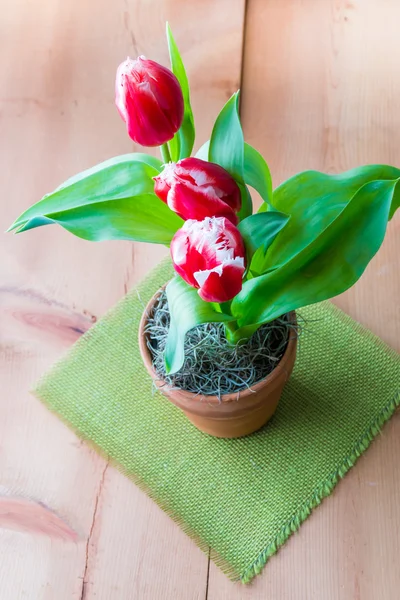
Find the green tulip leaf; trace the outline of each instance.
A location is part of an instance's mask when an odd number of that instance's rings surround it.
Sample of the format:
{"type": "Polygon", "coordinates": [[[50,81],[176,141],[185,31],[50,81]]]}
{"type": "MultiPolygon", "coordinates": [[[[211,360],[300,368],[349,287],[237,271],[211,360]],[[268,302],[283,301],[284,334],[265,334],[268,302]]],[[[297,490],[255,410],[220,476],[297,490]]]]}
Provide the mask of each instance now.
{"type": "Polygon", "coordinates": [[[113,158],[82,172],[66,181],[53,192],[44,196],[41,200],[29,208],[15,221],[10,230],[19,228],[32,218],[45,216],[49,214],[63,211],[94,203],[132,197],[141,194],[152,193],[154,189],[154,182],[152,178],[157,175],[162,167],[161,161],[145,154],[129,154],[113,158]]]}
{"type": "Polygon", "coordinates": [[[183,224],[183,220],[174,213],[154,194],[143,194],[133,197],[116,199],[81,205],[70,209],[33,216],[20,225],[15,233],[20,233],[43,225],[58,224],[71,233],[88,241],[123,240],[149,242],[169,245],[174,234],[183,224]]]}
{"type": "Polygon", "coordinates": [[[205,161],[209,161],[209,154],[210,140],[207,140],[199,149],[196,154],[195,157],[205,161]]]}
{"type": "Polygon", "coordinates": [[[226,322],[234,320],[234,318],[221,312],[217,312],[212,303],[208,303],[201,299],[196,289],[188,285],[180,276],[176,276],[167,286],[166,290],[171,320],[165,351],[165,361],[167,373],[173,374],[180,370],[183,365],[185,356],[184,351],[184,347],[185,337],[188,331],[195,327],[204,323],[215,322],[226,322]]]}
{"type": "Polygon", "coordinates": [[[249,216],[239,223],[238,228],[244,240],[247,254],[247,264],[251,267],[251,260],[258,250],[263,258],[270,246],[282,229],[285,227],[289,220],[289,216],[276,211],[268,211],[270,212],[258,213],[249,216]]]}
{"type": "Polygon", "coordinates": [[[218,164],[231,174],[239,185],[241,191],[242,203],[241,209],[238,214],[239,220],[244,219],[252,214],[253,209],[251,196],[245,184],[244,173],[244,159],[245,147],[242,129],[239,114],[239,92],[236,92],[225,105],[216,120],[212,133],[210,141],[205,143],[197,154],[197,157],[204,156],[208,153],[207,159],[211,162],[218,164]]]}
{"type": "Polygon", "coordinates": [[[249,191],[246,185],[241,183],[237,183],[240,189],[241,195],[241,208],[237,214],[239,221],[247,218],[252,214],[253,208],[252,199],[249,191]]]}
{"type": "Polygon", "coordinates": [[[266,204],[265,209],[272,204],[272,181],[269,168],[265,160],[259,152],[255,148],[244,142],[244,178],[245,182],[256,190],[260,195],[266,204]]]}
{"type": "MultiPolygon", "coordinates": [[[[256,327],[294,309],[330,298],[345,291],[359,279],[369,262],[378,250],[384,238],[388,220],[400,204],[399,170],[382,166],[381,177],[397,174],[397,179],[372,180],[360,185],[351,179],[361,177],[359,170],[341,176],[342,185],[337,186],[334,194],[325,189],[321,193],[326,201],[317,212],[310,210],[308,224],[304,224],[297,211],[297,202],[306,210],[310,203],[307,191],[312,189],[309,178],[319,180],[321,173],[303,174],[306,182],[303,188],[298,186],[294,202],[296,206],[287,225],[273,243],[266,257],[273,255],[280,262],[269,262],[270,270],[265,274],[245,282],[241,292],[232,300],[231,312],[237,319],[239,330],[235,332],[237,338],[248,333],[252,326],[256,327]],[[297,222],[298,231],[292,227],[293,221],[297,222]],[[296,239],[290,239],[289,229],[296,239]]],[[[376,167],[370,167],[370,175],[376,176],[376,167]]],[[[286,205],[291,202],[287,197],[286,205]]]]}
{"type": "Polygon", "coordinates": [[[239,91],[228,100],[218,116],[213,128],[209,148],[209,161],[218,164],[228,171],[240,184],[244,182],[243,174],[244,156],[244,142],[242,129],[239,114],[239,91]]]}
{"type": "Polygon", "coordinates": [[[179,160],[190,156],[192,151],[195,139],[195,133],[194,120],[190,100],[190,92],[188,80],[184,65],[170,28],[167,22],[166,31],[172,71],[177,78],[181,87],[184,101],[184,114],[182,124],[180,128],[173,138],[169,143],[169,147],[172,161],[175,162],[179,160]]]}
{"type": "Polygon", "coordinates": [[[129,169],[133,168],[144,169],[143,171],[139,171],[139,177],[141,172],[146,173],[152,173],[153,171],[159,174],[163,168],[163,164],[161,160],[151,155],[143,153],[132,153],[118,156],[117,156],[102,162],[71,177],[57,187],[55,192],[67,187],[70,189],[71,185],[85,179],[88,185],[96,184],[96,175],[104,179],[102,185],[111,187],[104,190],[106,194],[108,189],[116,189],[117,186],[121,186],[125,184],[130,185],[130,179],[132,176],[129,169]],[[146,172],[145,165],[151,167],[146,172]]]}
{"type": "Polygon", "coordinates": [[[174,234],[182,226],[183,221],[155,196],[153,177],[158,174],[162,166],[161,160],[139,153],[120,156],[104,162],[69,179],[54,191],[25,211],[10,228],[18,233],[47,224],[57,223],[79,237],[92,241],[116,239],[133,240],[169,244],[174,234]]]}
{"type": "MultiPolygon", "coordinates": [[[[400,175],[400,170],[391,166],[381,165],[368,165],[335,175],[329,175],[315,171],[308,171],[297,174],[280,185],[273,193],[273,205],[275,209],[291,216],[290,221],[281,236],[271,247],[266,256],[265,263],[261,266],[260,271],[285,263],[306,247],[331,224],[344,208],[352,199],[354,195],[364,184],[377,180],[390,180],[397,179],[400,175]]],[[[390,217],[394,214],[392,206],[390,217]]]]}

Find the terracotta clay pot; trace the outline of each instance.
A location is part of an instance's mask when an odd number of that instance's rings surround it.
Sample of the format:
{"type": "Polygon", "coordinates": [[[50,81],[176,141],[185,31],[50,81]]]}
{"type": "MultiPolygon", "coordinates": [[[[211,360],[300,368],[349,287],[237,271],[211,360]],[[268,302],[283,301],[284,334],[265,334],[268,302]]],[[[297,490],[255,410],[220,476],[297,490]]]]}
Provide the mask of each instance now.
{"type": "MultiPolygon", "coordinates": [[[[202,396],[180,389],[170,389],[164,382],[159,380],[152,366],[152,358],[148,348],[145,330],[148,315],[153,313],[154,304],[160,292],[157,292],[149,302],[143,314],[139,327],[139,345],[141,354],[145,367],[161,392],[172,402],[183,411],[188,418],[199,430],[212,436],[224,438],[236,438],[248,435],[260,429],[272,416],[276,409],[285,384],[291,374],[296,357],[297,337],[291,336],[286,349],[282,358],[275,368],[266,378],[252,386],[251,390],[247,389],[235,393],[224,395],[220,399],[216,396],[202,396]]],[[[296,323],[295,311],[288,314],[292,322],[296,323]]]]}

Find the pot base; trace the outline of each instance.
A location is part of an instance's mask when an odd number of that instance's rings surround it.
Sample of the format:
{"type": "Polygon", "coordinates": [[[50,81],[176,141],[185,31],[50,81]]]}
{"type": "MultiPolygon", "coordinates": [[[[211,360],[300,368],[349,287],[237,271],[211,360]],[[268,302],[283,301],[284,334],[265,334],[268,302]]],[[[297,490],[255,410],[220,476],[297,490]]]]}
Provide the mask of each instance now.
{"type": "Polygon", "coordinates": [[[230,438],[230,439],[243,437],[252,434],[260,429],[271,419],[275,412],[279,401],[280,393],[275,399],[270,398],[268,403],[240,417],[221,419],[217,419],[202,417],[183,410],[184,413],[197,429],[205,433],[214,437],[225,438],[230,438]]]}

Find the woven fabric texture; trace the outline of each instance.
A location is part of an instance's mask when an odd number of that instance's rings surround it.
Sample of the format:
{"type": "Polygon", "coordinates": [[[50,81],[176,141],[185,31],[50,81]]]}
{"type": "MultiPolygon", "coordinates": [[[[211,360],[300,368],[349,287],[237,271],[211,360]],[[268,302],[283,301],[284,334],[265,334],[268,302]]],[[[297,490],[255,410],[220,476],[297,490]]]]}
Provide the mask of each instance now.
{"type": "Polygon", "coordinates": [[[213,438],[198,431],[175,406],[158,393],[153,393],[152,384],[140,358],[137,340],[138,325],[145,303],[173,275],[170,263],[164,261],[73,346],[69,353],[44,376],[34,393],[81,436],[89,441],[147,492],[206,552],[210,546],[212,559],[232,578],[248,582],[262,569],[268,559],[332,489],[366,448],[399,404],[400,358],[377,338],[328,302],[300,310],[308,323],[299,341],[298,359],[292,376],[286,387],[276,415],[262,430],[246,438],[231,440],[213,438]]]}

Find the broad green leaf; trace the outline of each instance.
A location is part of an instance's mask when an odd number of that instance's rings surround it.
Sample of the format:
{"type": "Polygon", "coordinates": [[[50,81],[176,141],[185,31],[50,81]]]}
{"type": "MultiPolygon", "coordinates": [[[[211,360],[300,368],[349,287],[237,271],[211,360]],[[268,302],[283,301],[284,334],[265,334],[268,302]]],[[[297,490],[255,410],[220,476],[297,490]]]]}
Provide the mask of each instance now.
{"type": "MultiPolygon", "coordinates": [[[[160,159],[151,155],[144,153],[128,153],[130,154],[120,155],[106,160],[69,178],[57,187],[55,191],[60,190],[77,182],[87,178],[92,175],[104,173],[109,169],[117,165],[121,165],[128,166],[132,163],[143,163],[154,169],[157,173],[157,174],[161,172],[163,168],[163,164],[160,159]]],[[[111,171],[107,171],[108,175],[111,171]]]]}
{"type": "MultiPolygon", "coordinates": [[[[232,314],[237,318],[239,329],[236,333],[237,337],[249,331],[249,326],[258,326],[294,309],[329,298],[343,292],[356,282],[382,243],[389,218],[400,204],[400,190],[398,184],[399,178],[391,180],[370,181],[355,190],[348,182],[342,185],[341,193],[337,190],[337,197],[330,211],[326,205],[325,228],[321,231],[319,226],[314,232],[314,237],[306,244],[306,236],[300,231],[298,245],[293,244],[291,257],[285,253],[285,242],[288,230],[294,219],[293,213],[287,226],[273,244],[282,248],[281,256],[286,258],[270,272],[245,282],[241,291],[233,300],[231,306],[232,314]],[[353,196],[348,200],[348,195],[352,188],[353,196]]],[[[300,202],[307,196],[299,188],[297,196],[300,202]]],[[[315,225],[311,220],[309,226],[312,230],[315,225]]]]}
{"type": "Polygon", "coordinates": [[[249,144],[244,143],[244,178],[245,182],[257,191],[267,205],[272,205],[272,181],[269,168],[265,160],[259,152],[249,144]]]}
{"type": "Polygon", "coordinates": [[[172,70],[178,80],[182,90],[184,102],[184,113],[182,125],[169,144],[171,159],[175,162],[179,160],[190,156],[192,151],[195,139],[195,131],[193,115],[190,100],[190,91],[187,77],[183,62],[168,23],[166,29],[168,45],[172,70]]]}
{"type": "Polygon", "coordinates": [[[215,322],[223,322],[234,321],[233,317],[216,311],[212,304],[201,299],[196,289],[188,285],[180,276],[176,276],[167,286],[166,290],[171,320],[165,352],[165,360],[167,373],[174,373],[180,370],[184,362],[184,344],[186,333],[193,328],[204,323],[215,322]]]}
{"type": "Polygon", "coordinates": [[[152,193],[154,189],[153,177],[158,174],[161,167],[161,162],[153,157],[139,153],[134,153],[116,157],[99,164],[92,168],[84,171],[66,181],[53,192],[44,196],[41,200],[29,208],[15,221],[10,230],[17,228],[35,217],[42,217],[52,213],[68,210],[82,206],[100,202],[132,197],[142,194],[152,193]]]}
{"type": "Polygon", "coordinates": [[[202,160],[209,161],[209,154],[210,140],[207,140],[199,149],[196,154],[195,157],[200,159],[202,160]]]}
{"type": "Polygon", "coordinates": [[[237,183],[240,189],[241,195],[241,202],[242,200],[241,208],[237,215],[240,221],[248,217],[252,214],[253,208],[252,199],[249,191],[246,185],[241,183],[237,183]]]}
{"type": "Polygon", "coordinates": [[[290,217],[282,213],[275,211],[260,213],[250,215],[239,223],[238,228],[244,240],[247,254],[247,264],[251,267],[251,261],[256,252],[260,250],[261,256],[263,256],[281,230],[285,227],[290,217]]]}
{"type": "Polygon", "coordinates": [[[183,220],[174,213],[154,194],[143,194],[129,198],[122,198],[83,205],[62,211],[33,216],[17,229],[17,233],[48,224],[59,224],[71,233],[81,238],[91,241],[116,240],[126,240],[159,243],[168,245],[176,231],[183,225],[183,220]]]}
{"type": "Polygon", "coordinates": [[[208,160],[221,166],[227,170],[235,179],[240,187],[242,199],[242,207],[238,214],[239,220],[242,220],[252,214],[252,202],[250,194],[244,182],[244,149],[245,147],[239,114],[239,91],[230,98],[218,116],[213,129],[210,141],[205,143],[199,152],[201,156],[205,156],[208,148],[208,160]]]}
{"type": "Polygon", "coordinates": [[[239,183],[243,183],[244,147],[244,142],[242,129],[239,116],[239,92],[237,92],[227,102],[218,116],[213,128],[209,148],[209,161],[218,164],[227,170],[239,183]]]}
{"type": "MultiPolygon", "coordinates": [[[[307,171],[296,175],[280,185],[273,193],[273,205],[275,209],[291,216],[290,221],[280,237],[272,245],[267,254],[264,269],[274,268],[286,262],[315,240],[336,218],[347,204],[351,201],[354,195],[364,184],[377,180],[388,180],[397,179],[400,175],[400,170],[391,166],[381,165],[369,165],[361,167],[336,175],[329,175],[315,171],[307,171]]],[[[394,213],[392,207],[390,217],[394,213]]]]}

